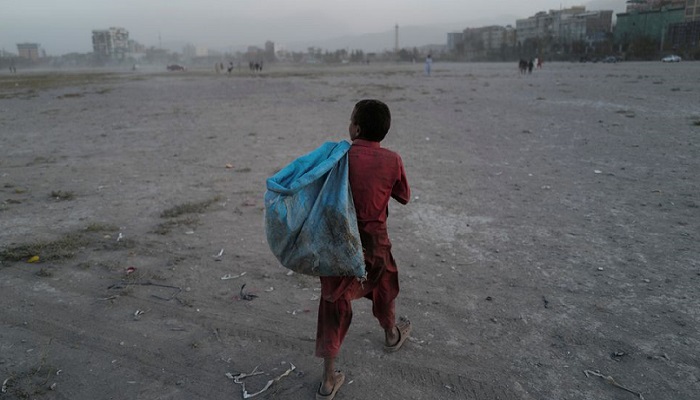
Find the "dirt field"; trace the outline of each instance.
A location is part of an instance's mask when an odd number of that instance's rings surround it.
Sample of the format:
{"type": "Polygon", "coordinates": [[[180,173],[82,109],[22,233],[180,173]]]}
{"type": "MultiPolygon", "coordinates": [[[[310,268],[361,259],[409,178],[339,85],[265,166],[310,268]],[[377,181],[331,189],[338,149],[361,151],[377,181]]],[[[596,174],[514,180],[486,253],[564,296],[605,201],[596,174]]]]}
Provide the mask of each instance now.
{"type": "Polygon", "coordinates": [[[258,397],[262,399],[311,399],[318,387],[322,362],[313,355],[319,285],[316,278],[289,274],[269,252],[263,226],[265,179],[295,158],[330,140],[345,140],[350,113],[357,99],[380,98],[392,108],[393,125],[384,145],[402,154],[414,196],[406,207],[391,203],[390,230],[402,283],[396,311],[414,322],[412,338],[398,354],[384,354],[382,333],[366,301],[355,302],[355,319],[337,364],[348,377],[336,399],[549,399],[553,400],[620,399],[673,400],[698,399],[700,385],[700,63],[547,64],[530,75],[519,75],[515,64],[435,64],[433,77],[423,77],[421,64],[284,69],[275,66],[260,74],[215,75],[214,71],[81,73],[2,72],[0,79],[0,359],[1,399],[242,399],[242,387],[225,374],[264,372],[243,380],[251,394],[294,367],[258,397]],[[606,375],[628,390],[609,384],[606,375]]]}

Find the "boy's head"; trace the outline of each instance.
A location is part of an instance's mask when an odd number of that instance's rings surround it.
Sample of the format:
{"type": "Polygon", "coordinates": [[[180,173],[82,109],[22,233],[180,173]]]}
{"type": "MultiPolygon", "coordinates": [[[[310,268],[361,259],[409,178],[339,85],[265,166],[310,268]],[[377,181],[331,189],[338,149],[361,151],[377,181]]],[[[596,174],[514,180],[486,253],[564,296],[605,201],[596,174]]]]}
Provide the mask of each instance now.
{"type": "Polygon", "coordinates": [[[379,100],[370,99],[366,99],[358,102],[355,106],[352,113],[349,130],[350,136],[353,140],[358,138],[378,142],[382,141],[389,130],[391,122],[391,117],[389,109],[387,105],[379,100]]]}

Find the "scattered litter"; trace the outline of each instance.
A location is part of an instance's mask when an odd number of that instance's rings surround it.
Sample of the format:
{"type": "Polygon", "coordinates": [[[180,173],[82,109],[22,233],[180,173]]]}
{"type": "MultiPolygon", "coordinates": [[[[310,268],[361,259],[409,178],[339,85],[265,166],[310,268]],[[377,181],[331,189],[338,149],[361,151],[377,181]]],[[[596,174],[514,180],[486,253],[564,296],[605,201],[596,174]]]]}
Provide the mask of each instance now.
{"type": "Polygon", "coordinates": [[[310,300],[313,301],[318,300],[319,298],[319,296],[315,294],[313,295],[312,296],[310,300]]]}
{"type": "MultiPolygon", "coordinates": [[[[172,295],[168,298],[166,298],[152,294],[151,296],[158,299],[163,300],[169,301],[176,297],[182,290],[180,287],[169,285],[154,283],[150,281],[142,282],[126,282],[122,281],[108,286],[108,289],[123,289],[128,287],[132,285],[153,286],[171,289],[175,289],[172,295]]],[[[135,270],[132,266],[127,269],[127,275],[128,274],[134,271],[128,271],[128,270],[132,268],[135,270]]],[[[111,300],[114,298],[110,297],[101,299],[102,300],[111,300]]],[[[115,298],[119,296],[114,297],[115,298]]]]}
{"type": "Polygon", "coordinates": [[[1,391],[2,393],[6,393],[7,391],[7,385],[6,385],[10,378],[6,378],[8,379],[5,379],[2,385],[1,391]]]}
{"type": "Polygon", "coordinates": [[[62,372],[62,370],[60,369],[56,371],[56,375],[60,375],[62,372]]]}
{"type": "Polygon", "coordinates": [[[295,315],[303,313],[308,313],[311,311],[308,309],[295,309],[297,310],[287,311],[288,314],[295,315]]]}
{"type": "Polygon", "coordinates": [[[190,235],[194,234],[194,231],[193,230],[190,230],[183,232],[188,235],[190,235]]]}
{"type": "Polygon", "coordinates": [[[26,261],[29,263],[37,263],[40,259],[41,258],[37,255],[35,255],[31,257],[26,261]]]}
{"type": "Polygon", "coordinates": [[[597,269],[598,271],[602,271],[605,269],[602,267],[598,267],[597,269]]]}
{"type": "Polygon", "coordinates": [[[245,292],[244,289],[246,285],[247,284],[244,284],[241,286],[239,298],[241,300],[251,301],[259,296],[256,295],[251,293],[249,293],[245,292]]]}
{"type": "Polygon", "coordinates": [[[53,390],[52,391],[56,389],[57,384],[55,383],[54,383],[50,385],[49,390],[53,390]]]}
{"type": "Polygon", "coordinates": [[[551,188],[551,186],[549,185],[545,185],[541,186],[541,189],[546,190],[550,190],[551,188]]]}
{"type": "Polygon", "coordinates": [[[117,239],[117,242],[121,241],[123,237],[123,234],[120,232],[117,239]]]}
{"type": "Polygon", "coordinates": [[[594,170],[594,173],[596,174],[600,174],[603,172],[600,170],[594,170]]]}
{"type": "Polygon", "coordinates": [[[640,399],[645,400],[641,393],[636,392],[623,386],[616,382],[612,376],[606,376],[598,372],[599,371],[584,370],[585,375],[589,378],[591,374],[592,375],[599,377],[603,379],[608,383],[618,388],[622,389],[635,395],[640,399]]]}
{"type": "Polygon", "coordinates": [[[231,164],[229,163],[225,165],[225,168],[230,169],[234,168],[235,167],[231,164]]]}
{"type": "Polygon", "coordinates": [[[619,362],[620,362],[622,357],[628,354],[625,353],[620,351],[616,351],[616,352],[611,353],[611,358],[616,361],[619,362]]]}
{"type": "Polygon", "coordinates": [[[270,287],[264,290],[267,292],[271,292],[274,291],[274,287],[270,287]]]}
{"type": "Polygon", "coordinates": [[[224,252],[224,251],[223,247],[218,254],[212,256],[218,261],[219,259],[220,261],[220,259],[224,252]]]}
{"type": "Polygon", "coordinates": [[[293,275],[294,273],[294,271],[291,271],[291,270],[287,272],[286,275],[289,276],[293,275]]]}
{"type": "Polygon", "coordinates": [[[268,390],[273,383],[278,381],[287,376],[296,369],[295,365],[290,363],[290,368],[276,378],[269,380],[263,388],[259,391],[251,394],[247,392],[245,384],[242,379],[252,376],[259,375],[265,373],[262,371],[258,371],[257,365],[252,372],[247,374],[243,373],[234,376],[230,373],[225,374],[228,378],[233,380],[237,384],[242,385],[243,399],[248,399],[256,396],[268,390]]]}
{"type": "Polygon", "coordinates": [[[142,315],[146,312],[145,311],[137,309],[133,315],[134,316],[134,320],[139,320],[141,315],[142,315]]]}
{"type": "Polygon", "coordinates": [[[136,268],[134,267],[127,267],[125,271],[126,275],[128,275],[136,271],[136,268]]]}
{"type": "Polygon", "coordinates": [[[542,296],[543,301],[544,305],[545,308],[549,308],[549,302],[546,298],[545,296],[542,296]]]}
{"type": "Polygon", "coordinates": [[[221,276],[221,280],[227,280],[240,278],[246,274],[246,272],[242,272],[241,274],[235,275],[227,274],[222,277],[221,276]]]}

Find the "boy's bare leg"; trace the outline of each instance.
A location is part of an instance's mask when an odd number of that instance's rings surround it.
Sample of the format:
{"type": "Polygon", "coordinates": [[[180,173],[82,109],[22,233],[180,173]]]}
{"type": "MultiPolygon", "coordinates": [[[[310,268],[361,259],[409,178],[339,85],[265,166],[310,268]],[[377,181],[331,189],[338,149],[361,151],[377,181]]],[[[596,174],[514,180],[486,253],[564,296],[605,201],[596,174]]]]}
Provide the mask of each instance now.
{"type": "Polygon", "coordinates": [[[321,387],[319,390],[320,394],[325,395],[329,394],[332,392],[335,385],[335,358],[324,358],[324,369],[321,387]]]}
{"type": "Polygon", "coordinates": [[[397,344],[400,339],[400,335],[399,332],[398,327],[395,326],[389,329],[385,329],[385,335],[386,345],[389,346],[393,346],[397,344]]]}

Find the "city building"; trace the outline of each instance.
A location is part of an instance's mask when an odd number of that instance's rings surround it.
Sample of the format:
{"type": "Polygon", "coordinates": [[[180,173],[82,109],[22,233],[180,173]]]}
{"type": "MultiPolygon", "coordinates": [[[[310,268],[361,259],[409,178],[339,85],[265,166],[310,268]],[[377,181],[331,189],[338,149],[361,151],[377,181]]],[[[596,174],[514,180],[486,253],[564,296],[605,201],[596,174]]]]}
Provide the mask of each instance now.
{"type": "Polygon", "coordinates": [[[670,25],[681,23],[685,20],[685,7],[678,7],[674,8],[662,7],[663,8],[644,11],[636,11],[617,14],[617,21],[614,36],[615,43],[624,51],[632,44],[636,42],[638,47],[644,42],[653,43],[656,49],[663,49],[665,46],[665,41],[670,25]]]}
{"type": "Polygon", "coordinates": [[[496,58],[502,58],[504,54],[515,46],[515,29],[511,26],[500,26],[495,25],[486,27],[472,28],[467,28],[462,32],[447,33],[447,51],[469,60],[482,60],[496,58]]]}
{"type": "Polygon", "coordinates": [[[463,32],[453,32],[451,33],[447,33],[447,50],[450,52],[461,52],[463,48],[463,32]]]}
{"type": "Polygon", "coordinates": [[[599,44],[609,39],[612,31],[612,10],[586,11],[585,6],[578,6],[565,9],[543,11],[525,19],[516,20],[517,45],[527,53],[535,53],[539,54],[551,52],[566,53],[581,51],[585,52],[587,49],[594,48],[599,44]]]}
{"type": "Polygon", "coordinates": [[[19,58],[27,59],[33,61],[37,61],[40,56],[40,48],[39,44],[35,43],[17,43],[18,54],[19,58]]]}
{"type": "Polygon", "coordinates": [[[683,22],[673,23],[669,24],[668,29],[666,42],[670,49],[684,54],[692,52],[696,54],[700,55],[700,0],[687,0],[685,6],[685,16],[683,22]]]}
{"type": "Polygon", "coordinates": [[[634,12],[647,11],[657,10],[663,7],[676,8],[685,6],[687,0],[627,0],[626,4],[626,13],[634,12]]]}
{"type": "Polygon", "coordinates": [[[700,0],[687,0],[685,7],[685,21],[687,22],[696,21],[700,20],[700,0]]]}
{"type": "Polygon", "coordinates": [[[209,51],[207,47],[201,46],[197,46],[192,44],[188,44],[183,47],[183,53],[182,51],[184,57],[190,59],[205,57],[209,56],[209,51]]]}
{"type": "Polygon", "coordinates": [[[111,27],[106,30],[93,30],[92,35],[93,51],[96,56],[103,59],[123,60],[129,52],[129,34],[126,29],[119,27],[111,27]]]}
{"type": "Polygon", "coordinates": [[[264,57],[265,61],[269,62],[273,62],[276,60],[276,56],[275,43],[271,41],[266,41],[265,44],[264,57]]]}

